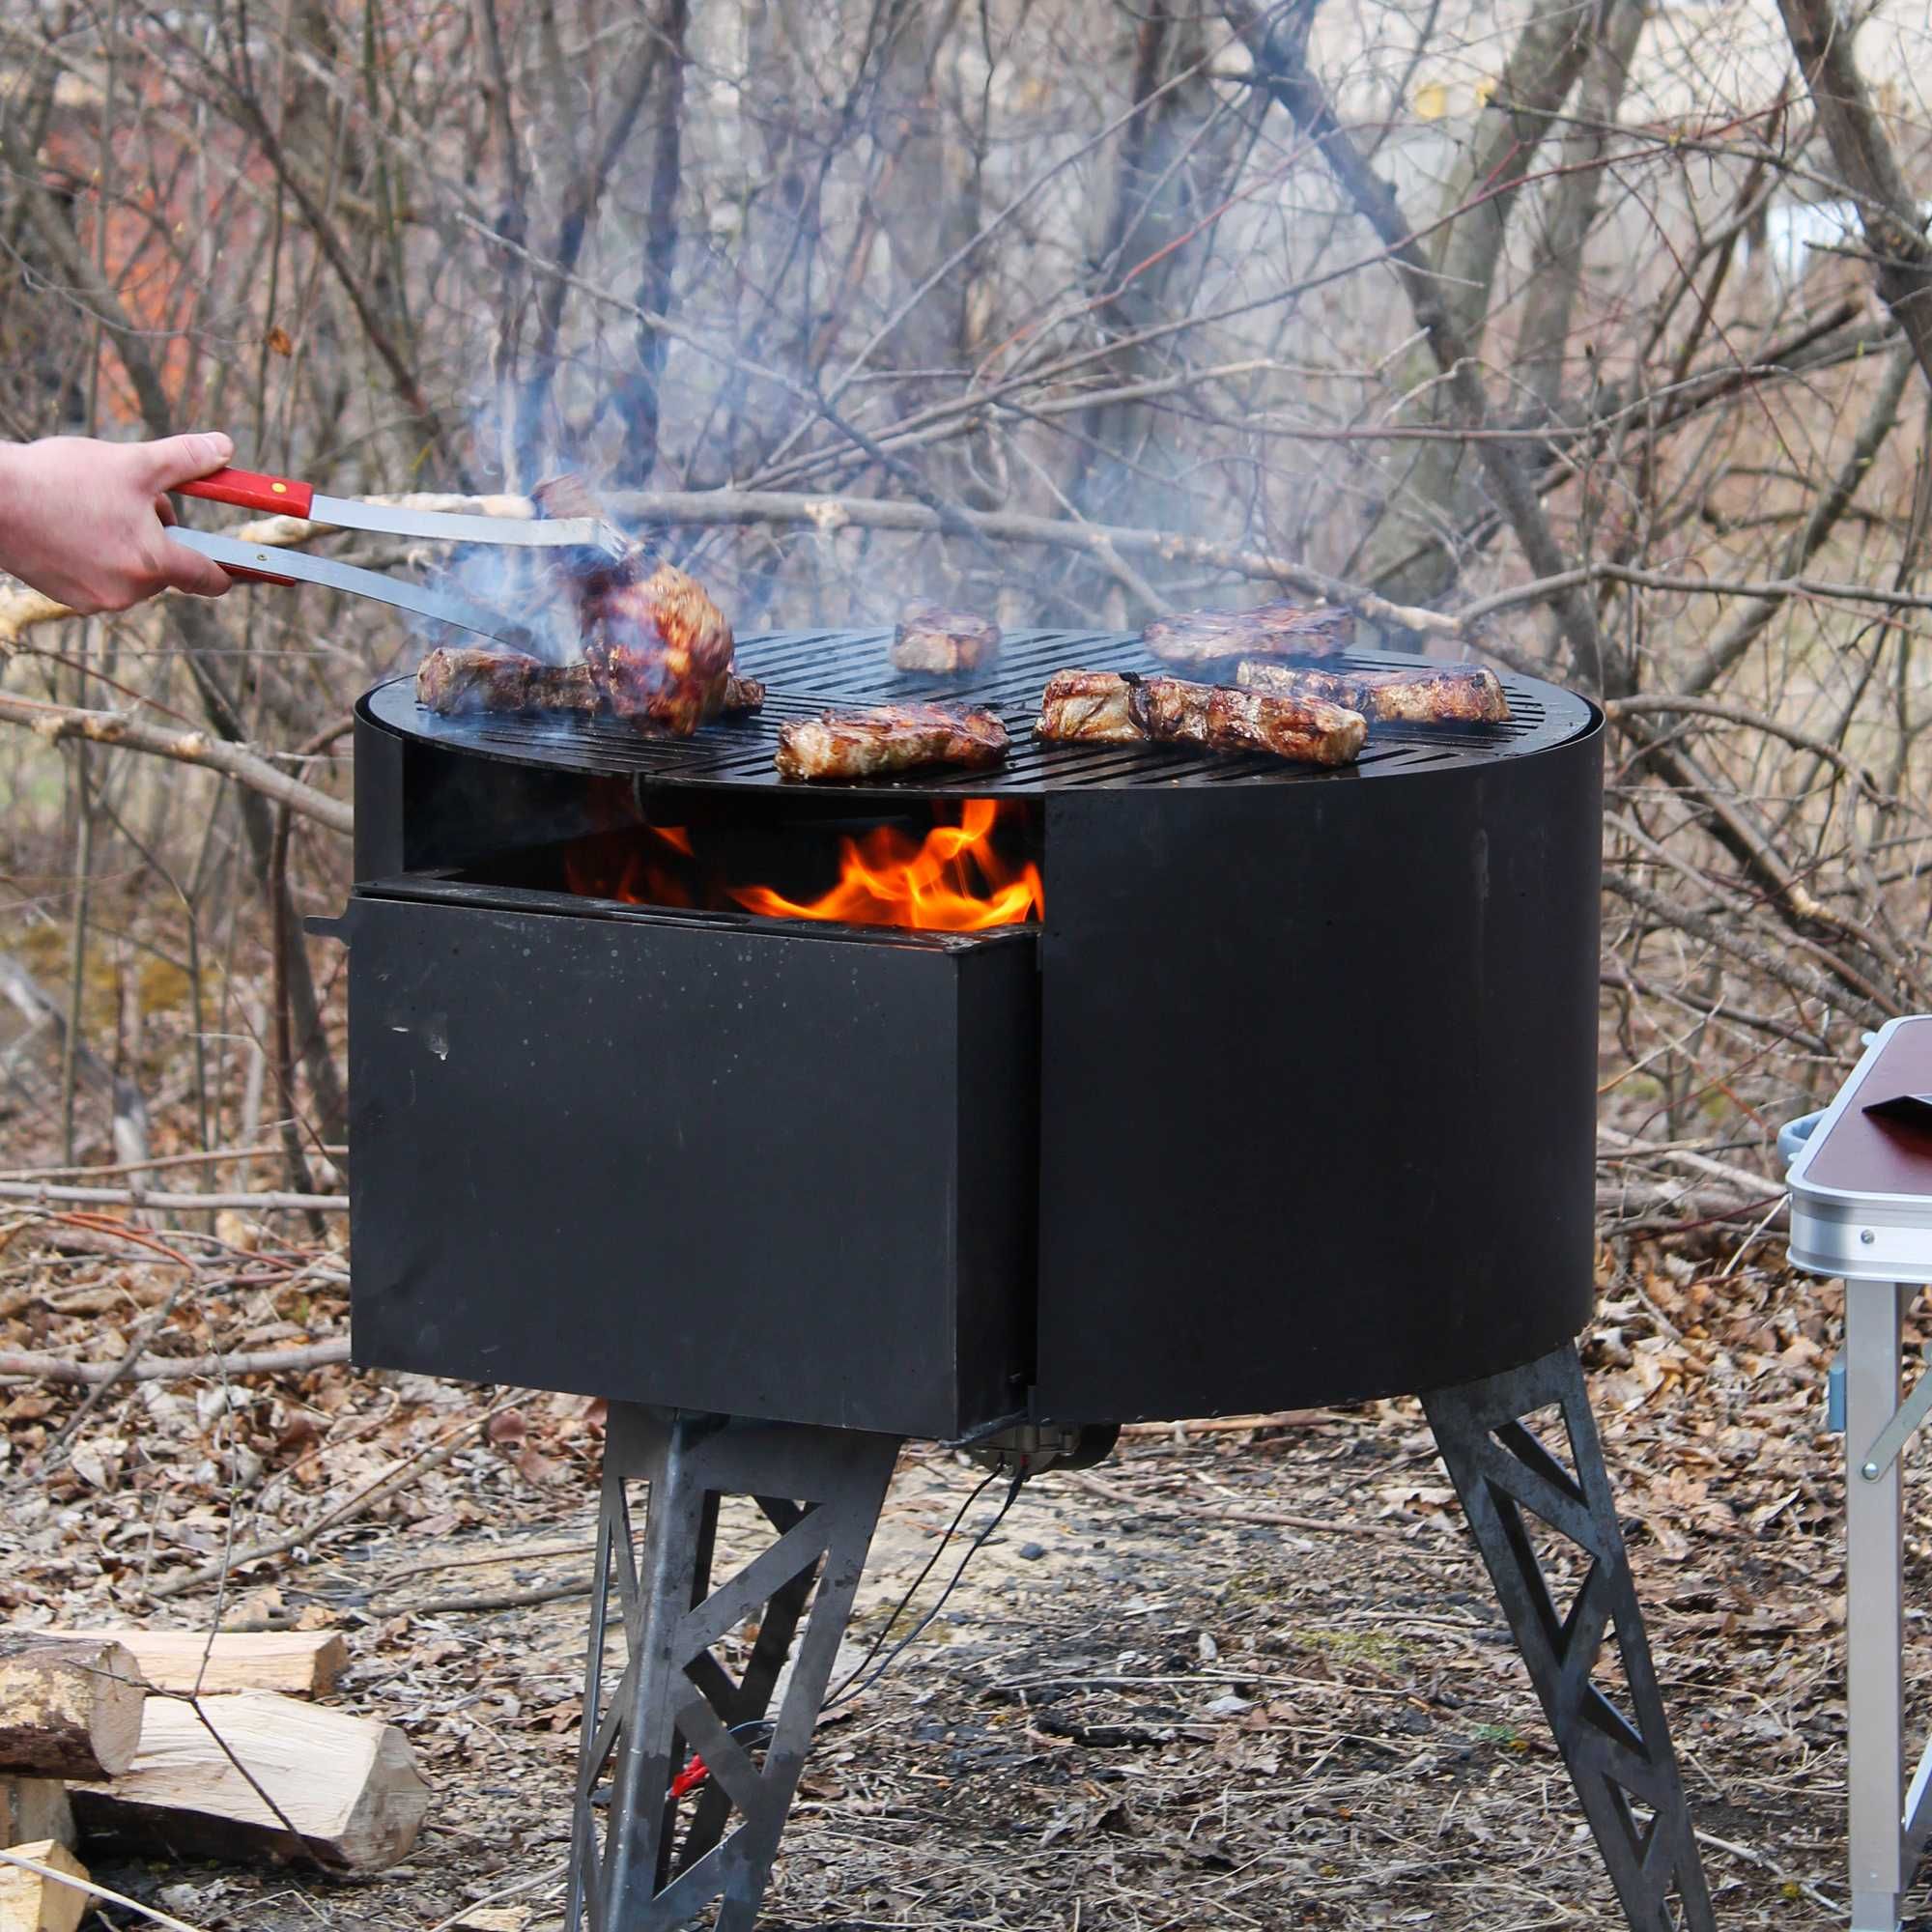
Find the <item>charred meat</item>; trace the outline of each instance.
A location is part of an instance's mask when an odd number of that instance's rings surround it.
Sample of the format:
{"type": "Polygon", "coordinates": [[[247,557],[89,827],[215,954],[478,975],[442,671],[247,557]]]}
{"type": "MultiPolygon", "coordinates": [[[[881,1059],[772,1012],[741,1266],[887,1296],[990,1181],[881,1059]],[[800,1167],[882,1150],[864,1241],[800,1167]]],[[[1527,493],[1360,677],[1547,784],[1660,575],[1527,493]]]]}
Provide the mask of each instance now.
{"type": "Polygon", "coordinates": [[[998,764],[1006,756],[1009,741],[1005,725],[994,712],[921,702],[836,711],[781,726],[775,762],[781,777],[806,780],[865,780],[935,766],[977,768],[998,764]]]}
{"type": "Polygon", "coordinates": [[[889,662],[898,670],[944,674],[984,668],[998,657],[1002,634],[997,624],[973,612],[946,608],[926,600],[914,600],[905,606],[889,651],[889,662]]]}
{"type": "Polygon", "coordinates": [[[1145,627],[1142,639],[1150,651],[1166,662],[1185,666],[1211,665],[1246,656],[1318,658],[1338,655],[1354,640],[1354,615],[1344,608],[1302,606],[1284,600],[1259,606],[1247,611],[1197,610],[1155,620],[1145,627]]]}
{"type": "Polygon", "coordinates": [[[765,700],[766,687],[762,680],[742,674],[734,668],[727,674],[722,711],[725,716],[739,716],[761,711],[765,700]]]}
{"type": "Polygon", "coordinates": [[[1161,742],[1193,744],[1221,752],[1258,752],[1295,761],[1336,766],[1354,760],[1366,736],[1367,722],[1359,712],[1316,696],[1276,696],[1253,690],[1197,684],[1174,678],[1072,670],[1056,673],[1044,691],[1035,735],[1047,741],[1101,743],[1161,742]]]}
{"type": "Polygon", "coordinates": [[[1041,740],[1060,742],[1133,743],[1145,741],[1146,733],[1133,715],[1131,696],[1137,680],[1118,673],[1072,669],[1056,672],[1045,687],[1034,734],[1041,740]]]}
{"type": "MultiPolygon", "coordinates": [[[[440,647],[427,654],[417,668],[416,700],[425,708],[447,715],[474,712],[558,713],[590,716],[604,709],[602,695],[584,660],[556,666],[526,654],[475,647],[440,647]]],[[[733,670],[727,671],[721,710],[725,716],[757,712],[765,702],[764,682],[733,670]]]]}
{"type": "MultiPolygon", "coordinates": [[[[554,569],[574,598],[584,658],[606,709],[646,732],[687,737],[723,709],[733,650],[732,631],[718,608],[695,581],[669,564],[651,565],[641,547],[615,560],[601,552],[574,549],[558,553],[554,569]]],[[[543,515],[563,518],[601,514],[595,496],[580,476],[566,475],[541,483],[532,494],[543,515]]]]}
{"type": "Polygon", "coordinates": [[[1501,724],[1511,718],[1507,697],[1496,676],[1485,667],[1464,665],[1433,667],[1415,671],[1387,668],[1334,672],[1285,666],[1271,661],[1247,659],[1239,666],[1236,681],[1244,688],[1275,695],[1320,698],[1358,711],[1373,722],[1426,724],[1501,724]]]}
{"type": "Polygon", "coordinates": [[[1130,707],[1148,738],[1156,742],[1185,742],[1223,752],[1258,752],[1299,762],[1337,766],[1350,762],[1359,754],[1368,727],[1362,714],[1319,698],[1270,696],[1254,690],[1200,685],[1166,676],[1140,680],[1130,691],[1130,707]]]}
{"type": "Polygon", "coordinates": [[[723,708],[733,653],[732,631],[714,603],[695,581],[667,563],[645,573],[636,557],[610,569],[589,571],[578,585],[584,658],[607,708],[642,730],[688,737],[723,708]]]}

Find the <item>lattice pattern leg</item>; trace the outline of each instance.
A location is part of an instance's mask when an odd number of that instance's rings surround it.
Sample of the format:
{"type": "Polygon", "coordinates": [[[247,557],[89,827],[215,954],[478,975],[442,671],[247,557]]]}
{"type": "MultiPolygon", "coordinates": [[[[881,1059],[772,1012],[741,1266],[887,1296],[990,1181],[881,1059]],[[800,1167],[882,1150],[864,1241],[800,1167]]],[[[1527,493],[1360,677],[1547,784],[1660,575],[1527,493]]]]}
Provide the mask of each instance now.
{"type": "Polygon", "coordinates": [[[1714,1916],[1580,1366],[1574,1347],[1566,1347],[1522,1369],[1425,1396],[1425,1409],[1633,1932],[1713,1932],[1714,1916]],[[1567,1612],[1560,1614],[1537,1550],[1533,1520],[1572,1542],[1589,1566],[1567,1612]],[[1627,1712],[1593,1679],[1612,1634],[1622,1666],[1627,1712]],[[1558,1411],[1545,1430],[1539,1411],[1558,1411]],[[1535,1416],[1542,1435],[1524,1425],[1535,1416]]]}
{"type": "Polygon", "coordinates": [[[670,1932],[718,1900],[717,1932],[752,1932],[848,1616],[898,1445],[893,1437],[615,1406],[610,1411],[574,1828],[568,1926],[597,1932],[670,1932]],[[775,1538],[729,1580],[710,1585],[721,1497],[753,1497],[775,1538]],[[716,1648],[736,1628],[757,1626],[736,1676],[716,1648]],[[633,1531],[632,1485],[650,1487],[640,1551],[633,1531]],[[804,1631],[776,1718],[767,1715],[800,1626],[804,1631]],[[673,1787],[696,1755],[709,1776],[682,1796],[673,1787]],[[620,1631],[627,1655],[613,1686],[609,1650],[620,1631]]]}

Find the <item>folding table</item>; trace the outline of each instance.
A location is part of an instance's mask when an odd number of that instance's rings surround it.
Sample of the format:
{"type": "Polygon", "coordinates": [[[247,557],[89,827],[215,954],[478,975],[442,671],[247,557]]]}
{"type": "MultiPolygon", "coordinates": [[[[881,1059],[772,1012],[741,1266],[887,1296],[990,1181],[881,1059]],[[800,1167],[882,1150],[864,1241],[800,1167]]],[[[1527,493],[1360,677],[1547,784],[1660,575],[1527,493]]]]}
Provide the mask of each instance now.
{"type": "Polygon", "coordinates": [[[1868,1039],[1866,1052],[1829,1108],[1786,1126],[1778,1141],[1790,1160],[1792,1262],[1845,1283],[1845,1346],[1833,1374],[1833,1421],[1843,1428],[1846,1447],[1849,1825],[1853,1932],[1897,1932],[1901,1903],[1932,1827],[1932,1745],[1928,1745],[1901,1800],[1903,1759],[1902,1450],[1932,1409],[1932,1372],[1904,1394],[1902,1324],[1920,1289],[1932,1281],[1932,1014],[1894,1019],[1868,1039]]]}

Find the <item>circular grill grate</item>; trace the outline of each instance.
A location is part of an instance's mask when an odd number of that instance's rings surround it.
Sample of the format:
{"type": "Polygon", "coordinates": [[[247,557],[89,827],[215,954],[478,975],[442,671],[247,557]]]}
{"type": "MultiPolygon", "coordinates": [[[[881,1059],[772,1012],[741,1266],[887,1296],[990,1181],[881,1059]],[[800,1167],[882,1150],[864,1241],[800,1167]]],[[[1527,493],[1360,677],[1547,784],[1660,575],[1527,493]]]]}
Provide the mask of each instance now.
{"type": "MultiPolygon", "coordinates": [[[[1041,690],[1055,669],[1080,668],[1157,674],[1168,670],[1130,634],[1059,630],[1009,633],[999,662],[986,672],[950,680],[897,672],[888,663],[889,629],[778,633],[740,640],[737,666],[768,686],[761,713],[710,724],[690,740],[646,739],[616,720],[561,716],[437,716],[416,705],[412,677],[380,686],[366,700],[374,720],[394,731],[490,757],[684,785],[778,785],[773,757],[779,724],[835,706],[940,698],[989,705],[1003,716],[1013,740],[1009,759],[996,771],[917,773],[848,789],[986,794],[1083,787],[1319,782],[1406,775],[1518,756],[1550,748],[1589,728],[1596,714],[1587,700],[1552,685],[1506,674],[1502,679],[1514,716],[1499,726],[1375,726],[1357,765],[1333,772],[1255,755],[1227,755],[1170,746],[1040,745],[1030,736],[1041,690]]],[[[1353,651],[1335,663],[1359,668],[1414,665],[1414,659],[1353,651]]],[[[838,785],[812,785],[813,792],[838,792],[838,785]]]]}

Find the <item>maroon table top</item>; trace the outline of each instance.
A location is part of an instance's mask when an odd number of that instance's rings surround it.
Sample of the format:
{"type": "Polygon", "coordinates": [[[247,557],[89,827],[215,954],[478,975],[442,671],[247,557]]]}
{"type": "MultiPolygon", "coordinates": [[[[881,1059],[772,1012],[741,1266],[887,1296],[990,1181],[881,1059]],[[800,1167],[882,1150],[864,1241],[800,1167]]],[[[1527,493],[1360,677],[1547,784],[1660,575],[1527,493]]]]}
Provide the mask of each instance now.
{"type": "Polygon", "coordinates": [[[1924,1124],[1874,1118],[1863,1111],[1866,1106],[1903,1094],[1932,1094],[1932,1016],[1902,1022],[1865,1070],[1841,1116],[1810,1156],[1802,1176],[1803,1183],[1859,1193],[1932,1195],[1932,1113],[1924,1124]]]}

